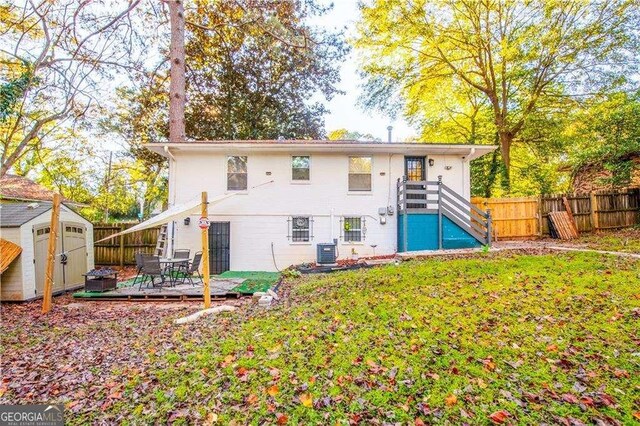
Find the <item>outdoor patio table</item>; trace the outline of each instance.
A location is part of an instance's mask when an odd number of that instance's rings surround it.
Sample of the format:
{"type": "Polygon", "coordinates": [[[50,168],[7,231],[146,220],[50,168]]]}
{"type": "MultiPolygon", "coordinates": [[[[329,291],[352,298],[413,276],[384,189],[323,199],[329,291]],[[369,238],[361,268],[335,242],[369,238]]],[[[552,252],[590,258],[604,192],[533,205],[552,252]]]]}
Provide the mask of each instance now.
{"type": "Polygon", "coordinates": [[[178,266],[188,263],[189,259],[160,258],[160,263],[166,265],[169,271],[169,281],[170,285],[174,285],[178,281],[177,273],[175,278],[172,273],[179,270],[178,266]]]}

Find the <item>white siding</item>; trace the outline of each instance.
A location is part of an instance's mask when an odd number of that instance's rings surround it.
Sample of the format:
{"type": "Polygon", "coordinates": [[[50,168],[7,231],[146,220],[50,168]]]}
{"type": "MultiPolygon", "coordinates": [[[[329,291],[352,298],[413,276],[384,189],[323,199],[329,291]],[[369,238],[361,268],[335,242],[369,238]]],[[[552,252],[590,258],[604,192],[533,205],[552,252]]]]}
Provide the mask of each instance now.
{"type": "MultiPolygon", "coordinates": [[[[404,175],[404,156],[397,154],[372,154],[372,191],[367,193],[348,193],[348,154],[291,152],[286,154],[272,153],[229,152],[222,154],[201,152],[196,154],[176,151],[170,168],[170,200],[178,204],[199,196],[202,191],[207,191],[210,198],[226,193],[226,160],[228,155],[246,155],[248,159],[248,190],[209,207],[209,220],[214,221],[227,221],[231,223],[230,266],[232,270],[275,270],[273,255],[278,268],[316,260],[316,243],[328,242],[340,237],[340,217],[345,216],[360,216],[366,218],[366,238],[361,244],[349,244],[341,241],[338,247],[340,258],[350,257],[352,249],[360,256],[370,256],[374,253],[373,244],[377,245],[375,254],[394,254],[397,248],[396,180],[404,175]],[[314,238],[309,244],[293,243],[287,239],[287,219],[293,215],[308,215],[314,217],[313,232],[314,238]],[[311,183],[291,182],[291,155],[311,155],[311,183]],[[379,223],[378,209],[392,205],[394,212],[384,225],[379,223]]],[[[460,155],[433,155],[434,167],[427,166],[427,179],[435,181],[440,174],[445,184],[465,197],[469,197],[469,168],[460,155]]],[[[192,252],[200,250],[200,231],[196,224],[198,215],[194,215],[188,227],[178,220],[175,235],[175,248],[190,248],[192,252]]]]}
{"type": "MultiPolygon", "coordinates": [[[[24,257],[24,253],[21,253],[12,263],[5,272],[0,275],[0,300],[4,301],[11,300],[23,300],[22,260],[24,257]]],[[[0,231],[0,237],[6,240],[21,246],[20,232],[20,228],[2,228],[0,231]]]]}

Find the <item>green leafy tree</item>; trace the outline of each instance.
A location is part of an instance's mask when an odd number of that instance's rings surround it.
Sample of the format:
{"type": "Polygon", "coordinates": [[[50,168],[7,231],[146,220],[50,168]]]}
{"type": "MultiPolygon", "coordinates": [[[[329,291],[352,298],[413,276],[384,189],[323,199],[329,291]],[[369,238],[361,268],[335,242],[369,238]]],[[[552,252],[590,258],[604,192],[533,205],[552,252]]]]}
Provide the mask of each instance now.
{"type": "Polygon", "coordinates": [[[506,1],[472,1],[450,0],[435,2],[424,0],[409,2],[398,0],[373,0],[362,5],[356,45],[363,53],[363,71],[367,80],[365,105],[386,109],[404,108],[405,115],[413,116],[421,112],[407,107],[417,99],[441,111],[438,99],[441,87],[466,88],[475,91],[488,103],[508,177],[512,146],[518,142],[542,104],[554,99],[601,91],[621,82],[622,77],[636,71],[635,50],[637,45],[638,5],[637,0],[617,0],[605,2],[591,2],[558,0],[506,1]]]}
{"type": "Polygon", "coordinates": [[[380,141],[380,138],[375,138],[372,134],[368,133],[361,133],[357,131],[350,131],[344,128],[340,128],[329,132],[327,136],[328,140],[352,140],[375,141],[380,141]]]}
{"type": "MultiPolygon", "coordinates": [[[[95,3],[60,0],[61,1],[22,2],[16,3],[0,1],[0,107],[0,178],[29,151],[41,149],[57,129],[79,121],[101,97],[103,78],[115,75],[115,70],[135,73],[137,62],[136,49],[141,39],[128,18],[141,1],[95,3]]],[[[51,143],[48,147],[55,150],[55,144],[51,143]]]]}
{"type": "MultiPolygon", "coordinates": [[[[248,7],[239,1],[221,2],[197,1],[195,9],[187,11],[186,61],[187,65],[186,81],[187,99],[185,117],[187,138],[197,140],[234,139],[319,138],[324,136],[324,115],[328,112],[322,103],[309,100],[318,94],[328,99],[340,91],[335,87],[339,77],[338,63],[348,52],[340,34],[328,33],[307,24],[311,16],[325,13],[328,9],[318,6],[314,1],[292,2],[260,1],[248,7]]],[[[169,88],[167,71],[161,65],[153,78],[143,89],[127,92],[126,101],[131,112],[128,118],[122,115],[120,123],[133,122],[127,129],[128,134],[141,142],[167,140],[168,104],[166,97],[169,88]]]]}
{"type": "Polygon", "coordinates": [[[601,184],[613,186],[627,186],[638,166],[634,160],[640,156],[640,92],[632,93],[617,92],[597,99],[592,99],[588,107],[581,110],[575,115],[572,124],[566,131],[566,137],[570,141],[568,153],[573,171],[577,172],[586,166],[594,165],[610,172],[610,177],[605,179],[601,184]]]}

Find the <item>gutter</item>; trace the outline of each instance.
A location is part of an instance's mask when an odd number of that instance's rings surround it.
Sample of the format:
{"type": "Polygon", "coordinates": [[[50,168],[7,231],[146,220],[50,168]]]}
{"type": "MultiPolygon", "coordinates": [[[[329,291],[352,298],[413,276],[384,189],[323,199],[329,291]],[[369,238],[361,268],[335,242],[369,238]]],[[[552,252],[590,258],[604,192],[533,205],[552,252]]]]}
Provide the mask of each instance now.
{"type": "Polygon", "coordinates": [[[164,145],[163,149],[165,153],[169,156],[169,158],[175,162],[176,160],[172,153],[170,152],[169,147],[168,145],[164,145]]]}
{"type": "Polygon", "coordinates": [[[463,161],[465,162],[469,162],[469,157],[473,156],[476,152],[476,148],[474,147],[472,148],[471,148],[468,154],[464,157],[463,161]]]}

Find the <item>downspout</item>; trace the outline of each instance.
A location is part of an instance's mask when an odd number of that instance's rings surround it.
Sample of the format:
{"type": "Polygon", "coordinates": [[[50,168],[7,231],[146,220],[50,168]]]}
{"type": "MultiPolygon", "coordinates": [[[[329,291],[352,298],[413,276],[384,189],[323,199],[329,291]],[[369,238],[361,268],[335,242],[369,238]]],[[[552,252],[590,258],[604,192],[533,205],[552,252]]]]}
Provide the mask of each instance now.
{"type": "Polygon", "coordinates": [[[175,174],[174,170],[175,166],[176,160],[172,153],[167,145],[162,148],[169,158],[169,189],[168,200],[169,206],[175,205],[176,195],[175,185],[173,183],[175,180],[174,176],[175,174]]]}
{"type": "MultiPolygon", "coordinates": [[[[176,200],[175,175],[176,159],[170,151],[168,146],[164,145],[163,149],[165,153],[169,158],[168,201],[168,207],[175,205],[176,200]]],[[[175,223],[176,222],[172,221],[166,225],[168,225],[168,236],[169,236],[165,253],[166,256],[170,256],[173,252],[174,247],[175,229],[175,223]]]]}
{"type": "Polygon", "coordinates": [[[468,182],[469,184],[468,186],[466,185],[467,181],[467,174],[465,170],[465,163],[470,163],[469,157],[470,157],[475,154],[476,150],[476,148],[471,148],[468,154],[464,157],[463,156],[462,169],[462,187],[464,191],[463,196],[466,197],[470,198],[470,167],[469,170],[469,178],[468,182]]]}

